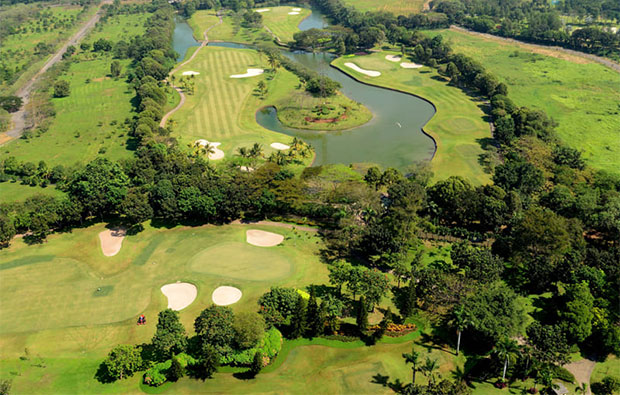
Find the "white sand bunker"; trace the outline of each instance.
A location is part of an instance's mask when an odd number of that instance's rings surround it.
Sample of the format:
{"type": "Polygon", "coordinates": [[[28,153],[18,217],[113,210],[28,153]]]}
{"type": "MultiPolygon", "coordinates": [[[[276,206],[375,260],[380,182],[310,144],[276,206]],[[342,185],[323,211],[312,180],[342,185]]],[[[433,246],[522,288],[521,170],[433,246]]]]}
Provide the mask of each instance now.
{"type": "Polygon", "coordinates": [[[117,254],[121,249],[123,240],[126,235],[126,230],[122,228],[112,228],[99,233],[99,237],[102,251],[105,256],[113,256],[117,254]]]}
{"type": "Polygon", "coordinates": [[[401,59],[401,57],[397,55],[386,55],[385,58],[386,59],[389,61],[394,62],[399,62],[401,59]]]}
{"type": "Polygon", "coordinates": [[[238,289],[234,287],[226,286],[221,286],[214,290],[212,296],[212,300],[216,305],[223,306],[230,305],[235,303],[240,300],[242,296],[242,292],[238,289]]]}
{"type": "Polygon", "coordinates": [[[181,74],[184,76],[198,75],[201,73],[194,71],[186,71],[181,74]]]}
{"type": "Polygon", "coordinates": [[[271,10],[267,8],[265,8],[261,9],[255,10],[255,12],[261,13],[263,12],[267,12],[271,10]]]}
{"type": "Polygon", "coordinates": [[[345,66],[350,68],[358,72],[366,75],[372,77],[377,77],[381,75],[380,71],[366,70],[361,68],[355,64],[353,63],[347,62],[349,63],[345,63],[345,66]]]}
{"type": "Polygon", "coordinates": [[[264,69],[260,69],[248,68],[246,73],[244,74],[240,74],[230,75],[230,78],[245,78],[252,77],[260,75],[264,73],[264,69]]]}
{"type": "Polygon", "coordinates": [[[271,147],[277,150],[286,150],[290,149],[290,146],[285,144],[279,143],[275,142],[277,143],[274,143],[270,144],[271,147]]]}
{"type": "Polygon", "coordinates": [[[179,282],[172,284],[168,284],[161,287],[161,291],[168,299],[168,308],[178,311],[190,305],[197,297],[197,289],[195,285],[188,283],[183,283],[179,282]]]}
{"type": "Polygon", "coordinates": [[[280,244],[284,240],[284,236],[279,234],[269,232],[260,230],[247,230],[246,233],[246,241],[250,244],[261,247],[272,247],[280,244]]]}
{"type": "Polygon", "coordinates": [[[218,148],[221,144],[222,143],[216,142],[210,142],[204,139],[200,139],[195,141],[195,144],[199,144],[199,145],[204,147],[208,145],[209,145],[213,148],[213,152],[209,153],[208,158],[211,160],[218,160],[223,159],[225,155],[223,151],[218,148]]]}
{"type": "Polygon", "coordinates": [[[399,65],[402,67],[408,69],[414,69],[421,68],[424,66],[419,64],[413,63],[403,62],[399,65]]]}
{"type": "Polygon", "coordinates": [[[289,12],[288,15],[298,15],[301,13],[297,11],[291,11],[293,12],[289,12]]]}
{"type": "Polygon", "coordinates": [[[292,11],[297,11],[298,12],[302,10],[301,8],[292,8],[292,11]]]}

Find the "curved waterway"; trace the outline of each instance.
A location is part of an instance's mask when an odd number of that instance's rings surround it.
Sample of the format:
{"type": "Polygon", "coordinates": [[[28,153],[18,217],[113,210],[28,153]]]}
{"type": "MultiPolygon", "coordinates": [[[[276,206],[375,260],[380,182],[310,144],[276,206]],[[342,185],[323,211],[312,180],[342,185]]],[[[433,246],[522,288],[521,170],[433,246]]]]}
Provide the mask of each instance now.
{"type": "MultiPolygon", "coordinates": [[[[256,120],[262,127],[291,136],[299,137],[314,147],[316,154],[314,166],[338,163],[376,163],[386,167],[392,167],[403,169],[415,162],[432,159],[435,151],[435,142],[421,130],[435,113],[435,108],[431,103],[416,96],[364,84],[353,79],[346,74],[330,66],[333,55],[325,53],[288,52],[283,50],[284,55],[319,73],[339,82],[342,86],[342,93],[370,109],[373,114],[373,119],[364,125],[345,131],[313,131],[290,128],[283,125],[277,118],[276,111],[272,106],[256,112],[256,120]]],[[[313,14],[299,25],[302,30],[326,26],[324,19],[313,10],[313,14]]],[[[246,45],[230,43],[211,43],[208,45],[236,48],[252,48],[246,45]]]]}

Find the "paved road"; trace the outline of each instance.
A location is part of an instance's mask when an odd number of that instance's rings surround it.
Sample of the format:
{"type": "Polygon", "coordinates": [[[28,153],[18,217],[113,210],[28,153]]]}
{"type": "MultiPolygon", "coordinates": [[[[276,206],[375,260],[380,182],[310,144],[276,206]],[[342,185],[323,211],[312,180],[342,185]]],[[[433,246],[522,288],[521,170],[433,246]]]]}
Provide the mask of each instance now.
{"type": "Polygon", "coordinates": [[[28,102],[34,86],[38,80],[48,69],[61,60],[62,56],[70,45],[77,45],[81,40],[95,25],[104,13],[102,6],[104,4],[111,4],[113,0],[104,0],[101,4],[99,9],[96,14],[92,17],[61,47],[27,83],[16,92],[16,96],[22,97],[23,105],[20,110],[12,114],[12,121],[13,127],[5,133],[5,136],[0,135],[0,144],[4,143],[12,139],[19,138],[24,131],[26,120],[26,114],[25,107],[28,102]]]}
{"type": "MultiPolygon", "coordinates": [[[[223,22],[222,17],[218,12],[219,21],[215,24],[211,26],[203,33],[204,39],[199,47],[192,55],[189,59],[180,64],[170,71],[169,76],[173,75],[176,71],[193,60],[198,53],[203,47],[207,45],[209,41],[207,33],[216,26],[220,25],[223,22]]],[[[165,127],[169,117],[177,111],[185,104],[186,98],[181,88],[176,86],[168,78],[168,81],[173,88],[179,93],[180,97],[180,102],[171,110],[163,116],[160,122],[160,127],[165,127]]]]}
{"type": "Polygon", "coordinates": [[[546,50],[553,50],[580,57],[594,61],[610,68],[617,72],[620,72],[620,64],[606,58],[557,46],[550,46],[538,44],[534,44],[509,38],[483,33],[473,31],[468,29],[453,25],[450,29],[491,39],[497,40],[529,46],[546,50]]]}

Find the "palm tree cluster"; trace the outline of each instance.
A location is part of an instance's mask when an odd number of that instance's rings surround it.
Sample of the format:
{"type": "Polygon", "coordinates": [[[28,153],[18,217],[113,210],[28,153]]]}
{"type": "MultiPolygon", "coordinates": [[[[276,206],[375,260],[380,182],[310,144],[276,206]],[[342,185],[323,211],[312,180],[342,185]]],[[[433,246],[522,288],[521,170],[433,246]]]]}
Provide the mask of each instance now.
{"type": "Polygon", "coordinates": [[[267,159],[270,162],[272,162],[282,166],[295,162],[297,163],[301,162],[300,159],[309,158],[312,154],[312,147],[306,143],[302,140],[295,137],[290,144],[290,148],[285,152],[281,151],[277,151],[271,154],[267,159]]]}

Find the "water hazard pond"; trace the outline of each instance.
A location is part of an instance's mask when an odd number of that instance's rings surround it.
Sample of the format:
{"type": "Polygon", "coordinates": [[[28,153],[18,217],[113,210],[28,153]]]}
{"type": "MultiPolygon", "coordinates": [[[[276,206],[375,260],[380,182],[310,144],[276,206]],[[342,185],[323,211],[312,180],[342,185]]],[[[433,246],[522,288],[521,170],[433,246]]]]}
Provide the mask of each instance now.
{"type": "MultiPolygon", "coordinates": [[[[393,167],[403,169],[415,162],[431,159],[435,151],[435,142],[422,131],[423,126],[431,119],[435,112],[433,105],[418,97],[386,89],[366,85],[356,81],[340,71],[330,66],[332,55],[323,53],[294,53],[283,51],[284,55],[319,73],[339,82],[342,86],[341,92],[350,98],[363,104],[373,112],[373,120],[363,125],[349,130],[336,132],[332,131],[320,132],[288,128],[279,122],[274,108],[268,108],[257,112],[256,119],[259,124],[268,129],[291,136],[299,137],[314,147],[316,155],[313,166],[338,163],[376,163],[386,167],[393,167]]],[[[184,54],[187,49],[187,31],[192,29],[175,29],[175,50],[184,54]]],[[[299,25],[304,30],[324,24],[320,15],[315,14],[299,25]]],[[[247,48],[247,46],[229,43],[212,43],[209,45],[239,48],[247,48]]],[[[177,25],[185,22],[177,20],[177,25]]]]}

